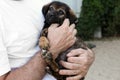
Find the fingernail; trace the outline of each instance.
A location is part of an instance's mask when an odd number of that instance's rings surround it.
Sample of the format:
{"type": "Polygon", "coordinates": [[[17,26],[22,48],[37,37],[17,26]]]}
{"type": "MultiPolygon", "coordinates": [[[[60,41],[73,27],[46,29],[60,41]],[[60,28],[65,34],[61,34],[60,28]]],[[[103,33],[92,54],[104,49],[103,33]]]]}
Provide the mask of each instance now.
{"type": "Polygon", "coordinates": [[[74,24],[70,24],[75,27],[75,24],[73,23],[74,24]]]}
{"type": "Polygon", "coordinates": [[[67,19],[66,17],[65,21],[69,21],[68,17],[67,19]]]}
{"type": "Polygon", "coordinates": [[[59,70],[59,74],[61,74],[61,70],[59,70]]]}
{"type": "Polygon", "coordinates": [[[58,24],[51,24],[52,27],[58,27],[60,25],[58,24]]]}
{"type": "Polygon", "coordinates": [[[69,53],[68,52],[67,57],[70,57],[71,55],[71,53],[69,53]]]}
{"type": "Polygon", "coordinates": [[[58,62],[60,63],[61,64],[62,64],[62,60],[58,62]]]}

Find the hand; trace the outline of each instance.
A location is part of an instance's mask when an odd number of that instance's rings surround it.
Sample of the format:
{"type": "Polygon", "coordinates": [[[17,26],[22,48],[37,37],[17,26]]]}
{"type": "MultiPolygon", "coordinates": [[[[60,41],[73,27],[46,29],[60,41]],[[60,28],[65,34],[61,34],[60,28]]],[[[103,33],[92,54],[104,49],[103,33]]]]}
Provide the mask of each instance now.
{"type": "Polygon", "coordinates": [[[81,49],[77,49],[73,50],[69,53],[68,52],[68,56],[67,54],[68,58],[67,61],[69,62],[61,61],[61,64],[66,68],[68,69],[66,70],[60,70],[60,72],[58,72],[62,75],[75,75],[71,77],[67,77],[67,79],[65,80],[79,80],[86,75],[89,69],[89,68],[93,62],[95,58],[94,54],[90,49],[86,50],[79,48],[81,49]]]}
{"type": "Polygon", "coordinates": [[[62,25],[58,27],[58,24],[53,24],[49,27],[48,32],[48,37],[50,44],[50,50],[53,55],[54,59],[58,56],[59,53],[67,49],[75,43],[76,39],[76,37],[75,36],[77,32],[75,28],[74,30],[75,26],[74,24],[70,25],[70,23],[68,19],[65,19],[62,25]]]}

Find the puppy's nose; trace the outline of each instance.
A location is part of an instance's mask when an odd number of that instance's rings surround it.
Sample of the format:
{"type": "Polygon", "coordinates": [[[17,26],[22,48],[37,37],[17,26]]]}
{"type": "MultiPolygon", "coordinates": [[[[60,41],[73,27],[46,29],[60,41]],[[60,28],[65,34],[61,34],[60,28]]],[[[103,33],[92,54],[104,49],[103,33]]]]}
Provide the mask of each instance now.
{"type": "Polygon", "coordinates": [[[53,12],[49,14],[50,17],[54,16],[54,13],[53,12]]]}

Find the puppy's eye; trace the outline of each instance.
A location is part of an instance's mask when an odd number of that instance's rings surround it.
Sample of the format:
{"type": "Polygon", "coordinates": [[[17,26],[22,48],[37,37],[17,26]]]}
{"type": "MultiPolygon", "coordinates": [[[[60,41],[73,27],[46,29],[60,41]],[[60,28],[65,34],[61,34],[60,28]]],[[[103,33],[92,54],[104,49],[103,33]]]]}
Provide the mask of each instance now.
{"type": "Polygon", "coordinates": [[[49,10],[52,11],[55,9],[53,7],[49,7],[49,10]]]}
{"type": "Polygon", "coordinates": [[[59,15],[64,15],[64,11],[63,10],[59,10],[59,15]]]}

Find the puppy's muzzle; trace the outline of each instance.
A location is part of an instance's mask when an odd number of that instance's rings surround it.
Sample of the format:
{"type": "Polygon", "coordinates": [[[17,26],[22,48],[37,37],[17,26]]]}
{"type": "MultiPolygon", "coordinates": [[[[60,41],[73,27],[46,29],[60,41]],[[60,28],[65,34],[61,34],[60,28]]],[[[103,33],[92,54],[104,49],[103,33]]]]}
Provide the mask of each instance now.
{"type": "Polygon", "coordinates": [[[58,20],[57,16],[56,18],[57,14],[56,12],[51,12],[47,13],[46,17],[46,21],[48,24],[51,23],[58,23],[58,22],[57,18],[58,20]]]}

